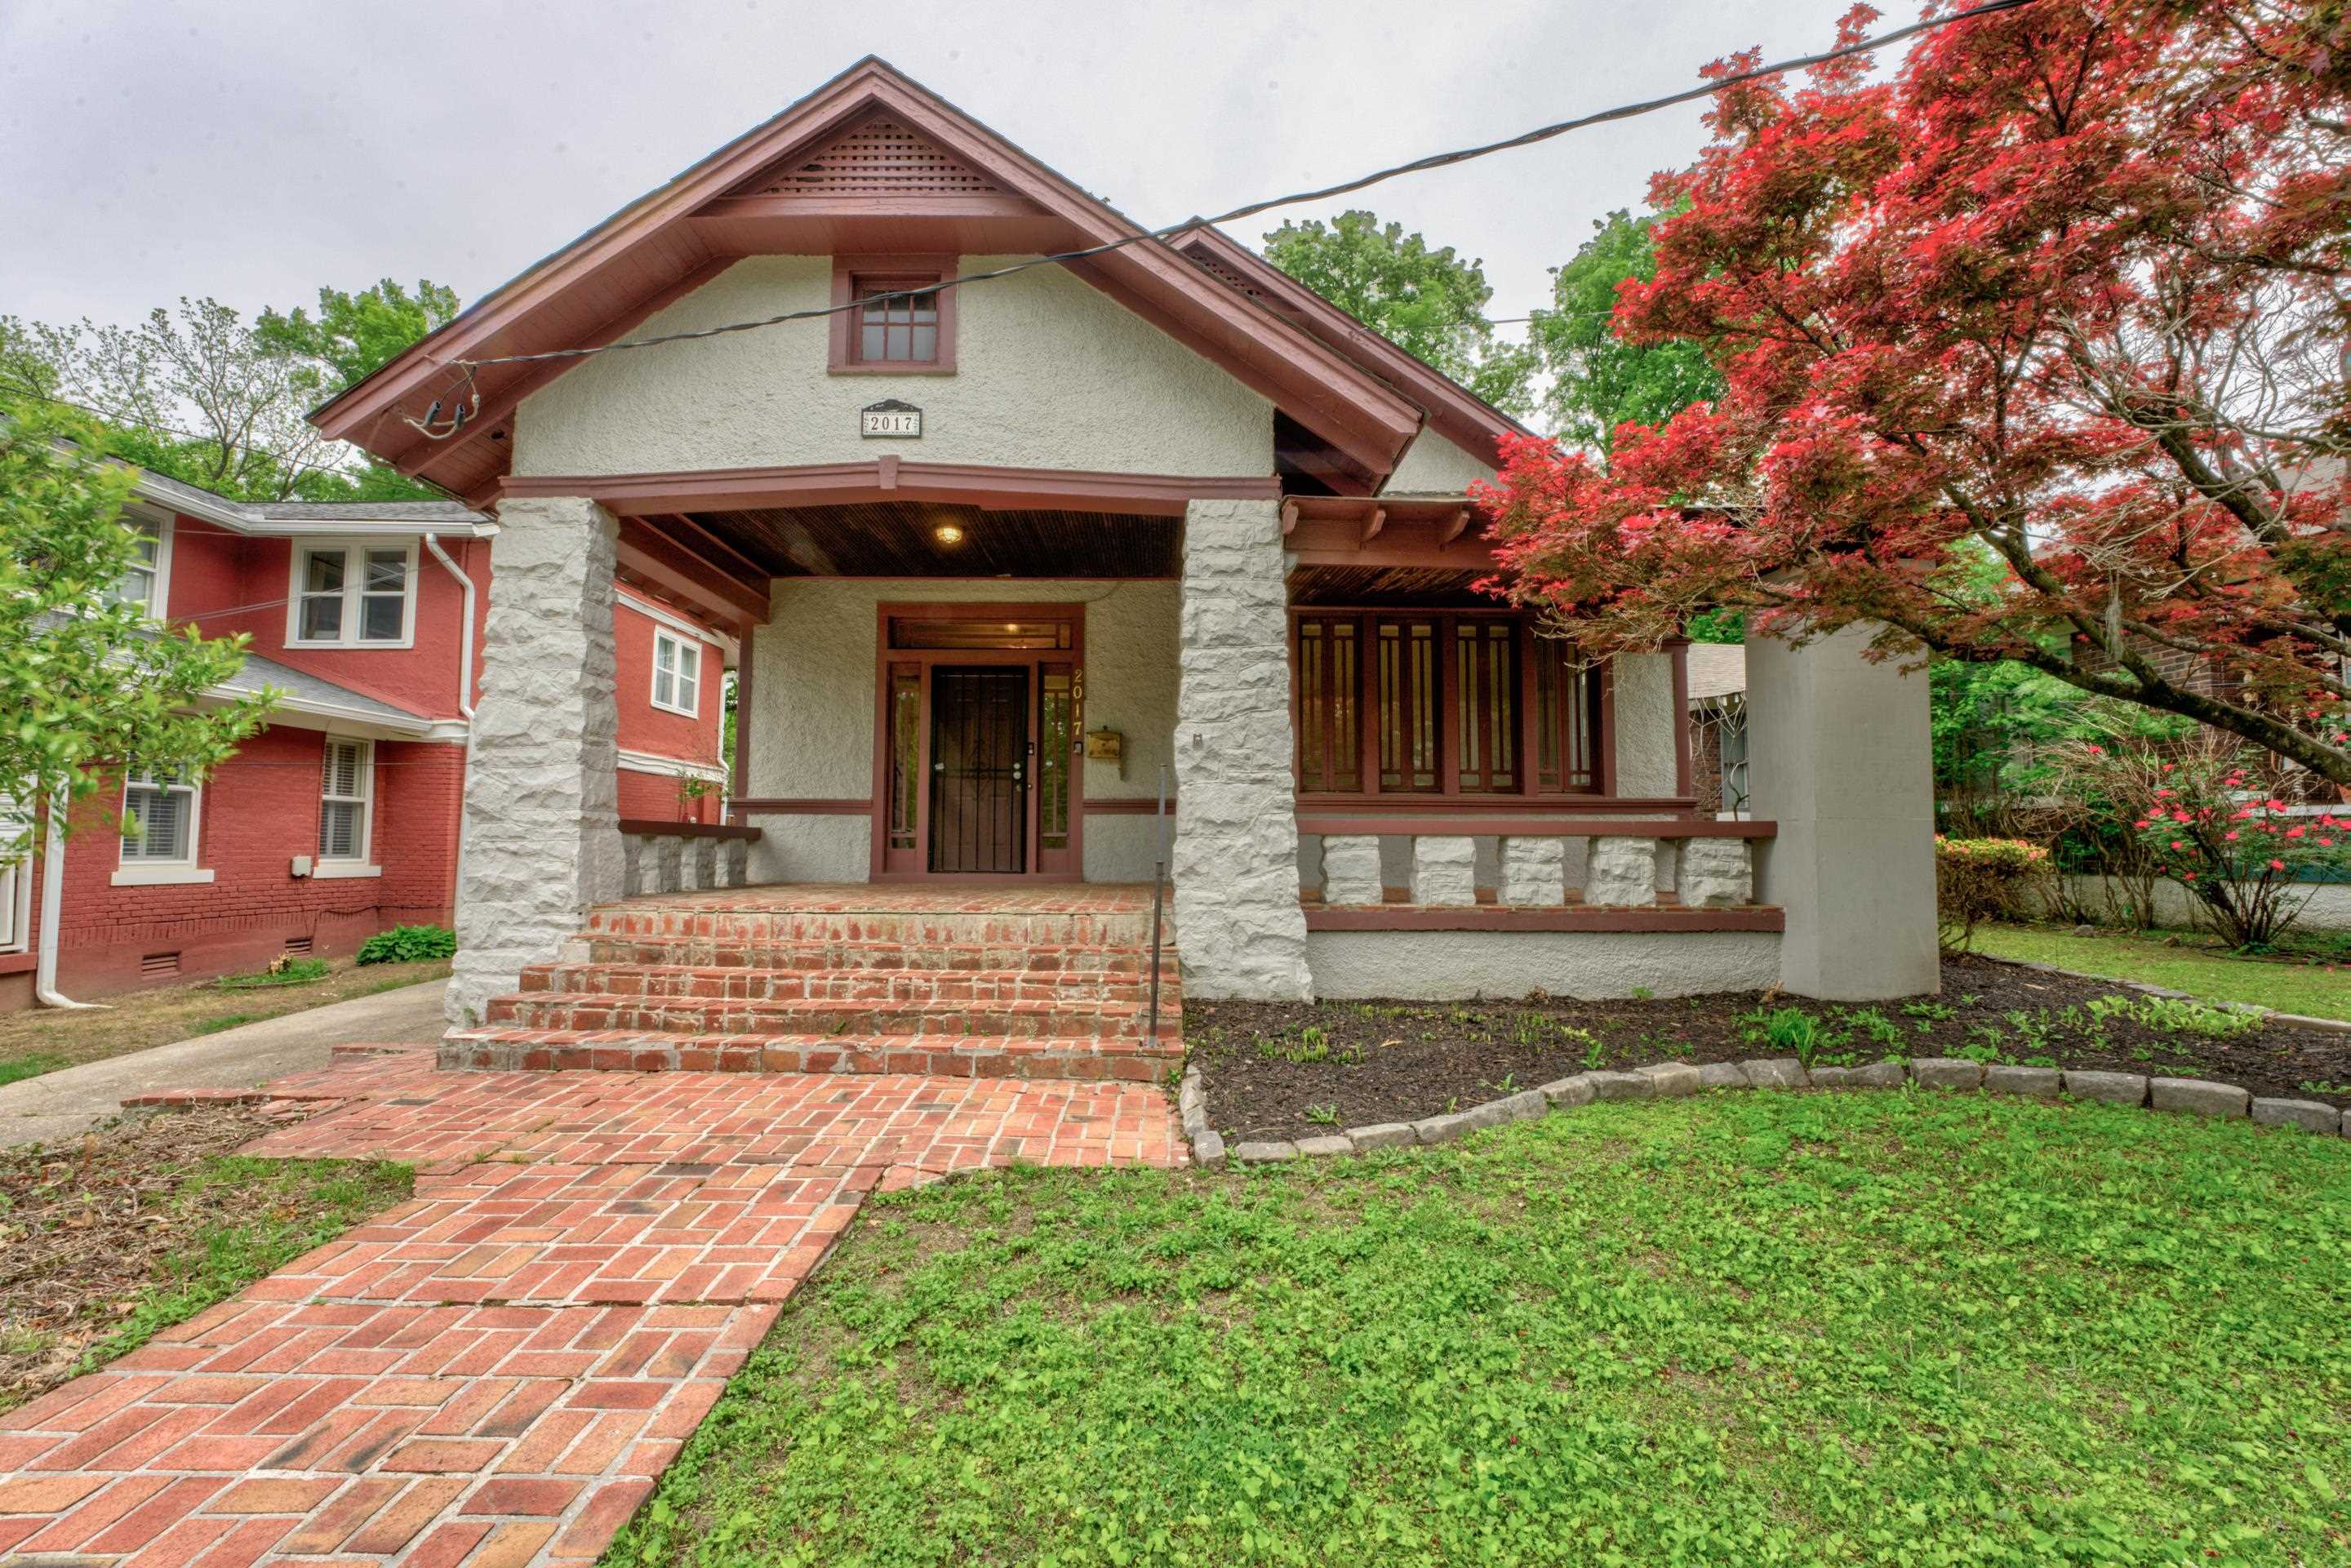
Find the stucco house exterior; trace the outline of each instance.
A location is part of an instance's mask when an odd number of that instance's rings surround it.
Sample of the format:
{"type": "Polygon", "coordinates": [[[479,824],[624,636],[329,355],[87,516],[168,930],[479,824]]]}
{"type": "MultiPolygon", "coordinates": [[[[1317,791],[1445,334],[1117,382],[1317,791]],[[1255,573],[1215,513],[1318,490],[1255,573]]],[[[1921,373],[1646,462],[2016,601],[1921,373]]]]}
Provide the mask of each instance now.
{"type": "MultiPolygon", "coordinates": [[[[340,956],[388,925],[452,919],[470,725],[479,687],[496,520],[455,502],[279,504],[235,501],[153,474],[143,474],[126,521],[143,536],[142,560],[115,591],[166,624],[251,637],[249,659],[221,696],[268,688],[281,695],[269,724],[204,779],[111,775],[81,804],[72,835],[35,834],[39,854],[0,876],[0,1009],[32,1005],[41,992],[76,999],[261,967],[280,954],[340,956]]],[[[618,810],[635,819],[716,821],[721,806],[721,693],[733,643],[709,622],[624,581],[615,587],[610,628],[620,661],[613,773],[618,810]]]]}
{"type": "MultiPolygon", "coordinates": [[[[756,1049],[809,1009],[848,964],[890,965],[886,991],[931,952],[1071,940],[1154,875],[1162,771],[1171,786],[1173,938],[1187,995],[1263,998],[1667,993],[1768,987],[1842,998],[1930,991],[1936,980],[1924,680],[1861,658],[1857,634],[1749,650],[1758,738],[1748,820],[1724,822],[1696,803],[1682,648],[1592,665],[1564,639],[1472,587],[1495,569],[1469,486],[1489,476],[1510,420],[1208,227],[1156,237],[884,63],[868,58],[558,250],[318,414],[317,423],[495,516],[446,1060],[472,1065],[747,1066],[819,1059],[756,1049]],[[617,702],[611,609],[618,577],[655,584],[740,642],[741,716],[727,824],[684,834],[622,831],[612,786],[617,702]]],[[[835,1033],[943,1032],[910,1017],[846,1026],[835,1033]]],[[[1087,1071],[1069,1058],[956,1071],[1087,1071]]]]}

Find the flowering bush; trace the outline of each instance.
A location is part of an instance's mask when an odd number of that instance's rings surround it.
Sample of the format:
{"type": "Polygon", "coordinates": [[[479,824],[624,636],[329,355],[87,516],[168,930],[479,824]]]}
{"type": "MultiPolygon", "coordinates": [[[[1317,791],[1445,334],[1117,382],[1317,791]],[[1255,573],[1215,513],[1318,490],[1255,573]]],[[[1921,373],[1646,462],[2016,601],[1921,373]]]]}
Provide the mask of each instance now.
{"type": "Polygon", "coordinates": [[[2351,872],[2351,817],[2298,811],[2263,790],[2252,775],[2252,755],[2208,738],[2177,747],[2084,746],[2085,769],[2097,776],[2119,813],[2116,825],[2134,835],[2160,876],[2184,888],[2222,936],[2240,947],[2265,946],[2294,923],[2314,891],[2311,875],[2351,872]]]}
{"type": "Polygon", "coordinates": [[[1938,836],[1936,841],[1938,915],[1945,945],[1963,951],[1971,947],[1973,931],[1983,920],[2017,913],[2027,895],[2034,891],[2051,869],[2048,850],[2022,840],[2001,838],[1964,839],[1938,836]]]}

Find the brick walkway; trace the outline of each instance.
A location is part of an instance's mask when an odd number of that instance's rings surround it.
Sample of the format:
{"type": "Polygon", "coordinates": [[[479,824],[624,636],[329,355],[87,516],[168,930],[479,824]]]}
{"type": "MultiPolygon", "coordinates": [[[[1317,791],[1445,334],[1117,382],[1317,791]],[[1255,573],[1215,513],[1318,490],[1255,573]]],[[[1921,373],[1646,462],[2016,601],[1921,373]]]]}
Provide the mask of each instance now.
{"type": "Polygon", "coordinates": [[[329,1108],[249,1145],[248,1154],[394,1158],[419,1165],[416,1197],[134,1353],[0,1419],[0,1562],[214,1568],[261,1563],[499,1568],[592,1563],[871,1192],[992,1164],[1176,1164],[1182,1147],[1165,1093],[1136,1084],[904,1076],[434,1072],[428,1051],[345,1055],[329,1071],[280,1082],[272,1092],[329,1108]]]}

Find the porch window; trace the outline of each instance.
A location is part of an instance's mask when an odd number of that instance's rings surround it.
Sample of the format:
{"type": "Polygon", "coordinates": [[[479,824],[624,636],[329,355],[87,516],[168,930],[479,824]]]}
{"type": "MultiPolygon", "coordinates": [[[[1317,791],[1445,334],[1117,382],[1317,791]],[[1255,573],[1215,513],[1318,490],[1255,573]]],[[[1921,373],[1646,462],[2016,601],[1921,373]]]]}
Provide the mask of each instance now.
{"type": "Polygon", "coordinates": [[[1505,620],[1464,620],[1455,622],[1456,713],[1458,726],[1458,779],[1462,793],[1515,793],[1519,791],[1517,625],[1505,620]]]}
{"type": "Polygon", "coordinates": [[[1533,643],[1536,680],[1536,776],[1539,793],[1594,793],[1600,789],[1599,726],[1603,674],[1597,666],[1582,666],[1574,646],[1553,639],[1536,638],[1533,643]]]}
{"type": "Polygon", "coordinates": [[[935,277],[860,277],[856,281],[856,362],[935,364],[938,357],[938,295],[935,292],[918,292],[938,282],[935,277]]]}
{"type": "Polygon", "coordinates": [[[1362,789],[1362,750],[1359,710],[1361,681],[1359,623],[1349,618],[1308,618],[1298,622],[1296,674],[1299,706],[1299,789],[1310,792],[1353,792],[1362,789]]]}
{"type": "Polygon", "coordinates": [[[1538,635],[1524,617],[1504,613],[1332,613],[1309,611],[1292,617],[1297,788],[1302,795],[1535,796],[1600,793],[1604,783],[1602,752],[1604,675],[1564,642],[1538,635]]]}
{"type": "Polygon", "coordinates": [[[1377,642],[1376,727],[1378,747],[1378,789],[1383,793],[1443,792],[1438,710],[1440,696],[1438,624],[1435,620],[1401,621],[1382,619],[1374,622],[1377,642]]]}
{"type": "Polygon", "coordinates": [[[372,767],[371,742],[329,739],[325,743],[322,774],[322,797],[317,856],[320,862],[347,862],[366,861],[369,848],[372,767]]]}
{"type": "Polygon", "coordinates": [[[893,851],[914,851],[917,846],[918,789],[920,781],[923,706],[921,664],[909,663],[891,665],[889,678],[889,718],[891,744],[889,813],[887,821],[888,846],[893,851]]]}
{"type": "Polygon", "coordinates": [[[1040,847],[1044,850],[1068,849],[1071,803],[1070,776],[1075,739],[1076,706],[1073,668],[1066,664],[1044,664],[1040,669],[1040,702],[1039,821],[1040,847]]]}
{"type": "Polygon", "coordinates": [[[698,716],[699,672],[702,652],[700,643],[658,627],[654,634],[654,653],[652,703],[654,707],[689,717],[698,716]]]}
{"type": "Polygon", "coordinates": [[[294,589],[288,644],[301,646],[409,646],[413,633],[414,548],[407,545],[305,545],[294,550],[294,589]]]}
{"type": "Polygon", "coordinates": [[[123,807],[124,832],[120,852],[123,866],[193,866],[195,860],[198,788],[175,770],[149,768],[127,777],[123,807]]]}

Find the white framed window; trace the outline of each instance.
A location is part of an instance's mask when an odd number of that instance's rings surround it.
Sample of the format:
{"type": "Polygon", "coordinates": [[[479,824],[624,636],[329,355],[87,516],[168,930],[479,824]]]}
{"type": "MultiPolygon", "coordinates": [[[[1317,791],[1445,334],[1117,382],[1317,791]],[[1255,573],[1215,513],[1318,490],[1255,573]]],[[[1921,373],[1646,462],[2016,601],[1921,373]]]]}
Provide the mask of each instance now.
{"type": "Polygon", "coordinates": [[[691,717],[698,716],[698,697],[702,644],[657,626],[655,632],[652,699],[653,706],[691,717]]]}
{"type": "Polygon", "coordinates": [[[126,510],[119,521],[138,541],[138,555],[106,595],[111,602],[135,604],[152,617],[162,617],[167,609],[168,576],[172,527],[170,517],[141,510],[126,510]]]}
{"type": "Polygon", "coordinates": [[[125,783],[120,863],[111,881],[117,884],[212,882],[213,871],[196,865],[202,789],[176,770],[148,767],[128,773],[125,783]]]}
{"type": "Polygon", "coordinates": [[[328,543],[304,542],[294,548],[287,645],[319,647],[407,647],[413,645],[417,546],[412,541],[353,541],[328,543]]]}
{"type": "Polygon", "coordinates": [[[316,875],[323,876],[376,874],[370,865],[373,763],[372,742],[328,737],[324,742],[316,875]]]}

